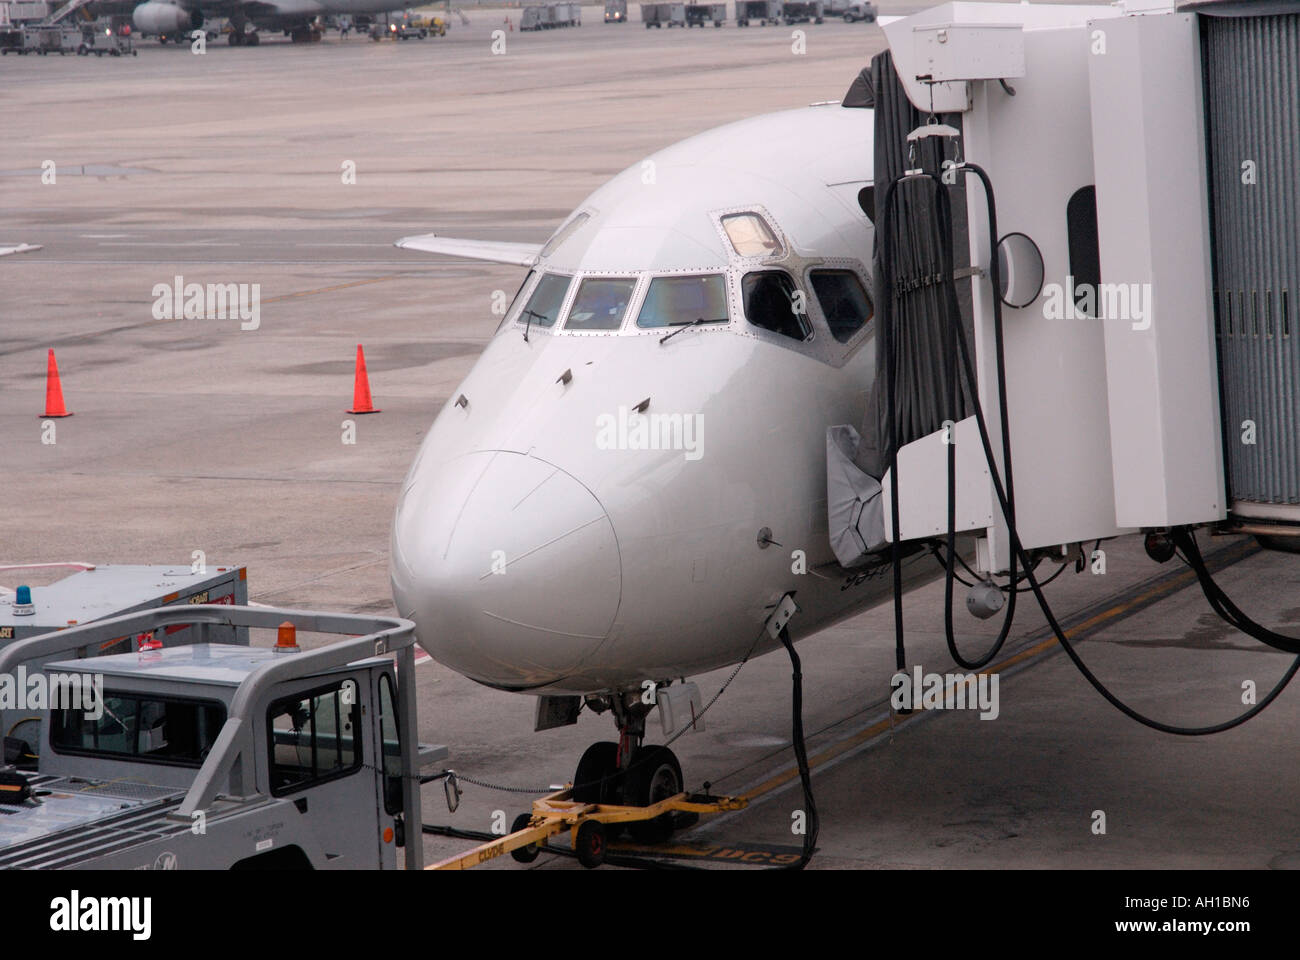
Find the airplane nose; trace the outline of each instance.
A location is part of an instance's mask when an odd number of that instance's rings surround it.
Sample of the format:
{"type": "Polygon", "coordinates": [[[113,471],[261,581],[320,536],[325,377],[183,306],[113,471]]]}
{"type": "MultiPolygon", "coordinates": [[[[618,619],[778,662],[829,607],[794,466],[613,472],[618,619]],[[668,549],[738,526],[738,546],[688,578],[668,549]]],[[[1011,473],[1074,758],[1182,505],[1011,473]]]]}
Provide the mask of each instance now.
{"type": "Polygon", "coordinates": [[[392,534],[391,576],[398,613],[415,621],[420,644],[438,661],[482,683],[517,689],[547,685],[570,673],[605,641],[618,610],[622,584],[620,556],[611,521],[595,496],[575,478],[550,463],[519,453],[485,450],[442,463],[420,462],[399,501],[392,534]]]}

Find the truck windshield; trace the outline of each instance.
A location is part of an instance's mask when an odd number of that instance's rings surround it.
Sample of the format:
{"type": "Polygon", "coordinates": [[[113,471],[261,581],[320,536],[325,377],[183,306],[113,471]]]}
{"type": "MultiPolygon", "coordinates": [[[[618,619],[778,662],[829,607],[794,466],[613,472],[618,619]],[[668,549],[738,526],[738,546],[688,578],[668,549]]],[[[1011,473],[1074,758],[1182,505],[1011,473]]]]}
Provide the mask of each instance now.
{"type": "Polygon", "coordinates": [[[102,711],[79,708],[55,710],[51,714],[51,746],[57,752],[199,767],[218,737],[226,718],[225,706],[217,701],[168,699],[106,691],[103,698],[102,711]]]}

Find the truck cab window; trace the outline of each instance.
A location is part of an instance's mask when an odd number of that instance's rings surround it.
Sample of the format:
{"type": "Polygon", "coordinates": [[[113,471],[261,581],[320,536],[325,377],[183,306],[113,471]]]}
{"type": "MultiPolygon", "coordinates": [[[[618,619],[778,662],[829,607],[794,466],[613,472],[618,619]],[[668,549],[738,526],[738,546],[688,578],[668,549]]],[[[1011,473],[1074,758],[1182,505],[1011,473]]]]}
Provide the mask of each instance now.
{"type": "Polygon", "coordinates": [[[584,278],[581,282],[565,323],[565,330],[589,331],[594,330],[619,330],[636,284],[635,278],[584,278]]]}
{"type": "Polygon", "coordinates": [[[571,277],[557,274],[546,274],[541,277],[527,303],[516,318],[517,323],[533,326],[551,327],[557,320],[570,284],[571,277]]]}
{"type": "Polygon", "coordinates": [[[831,332],[836,341],[845,343],[870,320],[873,314],[873,305],[856,273],[850,270],[811,270],[811,284],[831,332]]]}
{"type": "Polygon", "coordinates": [[[742,282],[742,293],[745,315],[751,324],[792,339],[803,341],[811,339],[812,329],[794,282],[786,272],[779,270],[767,270],[747,273],[742,282]]]}
{"type": "Polygon", "coordinates": [[[393,678],[385,673],[380,678],[379,684],[380,696],[380,726],[382,741],[385,809],[387,813],[394,815],[402,812],[404,799],[401,780],[402,770],[401,746],[393,678]]]}
{"type": "Polygon", "coordinates": [[[80,708],[52,710],[50,741],[55,752],[199,767],[220,733],[226,715],[224,706],[216,701],[178,700],[119,694],[105,692],[100,715],[80,708]]]}
{"type": "Polygon", "coordinates": [[[270,775],[272,794],[278,796],[353,772],[361,766],[361,752],[356,732],[360,727],[360,708],[357,682],[349,679],[301,696],[281,699],[272,704],[268,712],[268,735],[270,739],[270,775]]]}

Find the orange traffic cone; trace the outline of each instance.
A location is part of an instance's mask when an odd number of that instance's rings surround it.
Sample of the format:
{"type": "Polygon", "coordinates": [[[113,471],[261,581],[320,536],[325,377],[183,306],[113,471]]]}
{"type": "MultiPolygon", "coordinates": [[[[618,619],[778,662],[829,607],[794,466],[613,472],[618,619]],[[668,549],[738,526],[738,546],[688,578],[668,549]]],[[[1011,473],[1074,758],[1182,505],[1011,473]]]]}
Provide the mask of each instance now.
{"type": "Polygon", "coordinates": [[[373,407],[367,371],[362,345],[358,344],[357,349],[353,409],[346,411],[351,414],[368,414],[382,412],[373,407]]]}
{"type": "Polygon", "coordinates": [[[60,418],[73,415],[65,407],[59,374],[54,351],[51,347],[48,352],[47,371],[46,400],[44,418],[60,418]]]}

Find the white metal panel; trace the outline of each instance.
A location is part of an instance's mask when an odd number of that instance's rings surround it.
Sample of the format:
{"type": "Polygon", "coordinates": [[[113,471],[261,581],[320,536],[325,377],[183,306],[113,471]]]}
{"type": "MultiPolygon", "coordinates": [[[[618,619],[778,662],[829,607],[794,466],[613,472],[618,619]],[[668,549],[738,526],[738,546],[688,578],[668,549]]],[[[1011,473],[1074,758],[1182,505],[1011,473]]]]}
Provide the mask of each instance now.
{"type": "MultiPolygon", "coordinates": [[[[945,534],[947,529],[947,460],[949,448],[942,430],[903,446],[899,451],[898,470],[904,491],[899,500],[899,521],[904,541],[945,534]]],[[[954,439],[956,491],[955,531],[960,532],[985,528],[992,524],[995,510],[995,497],[975,417],[970,417],[954,425],[950,436],[954,439]]],[[[888,470],[881,482],[886,536],[893,541],[892,518],[893,475],[888,470]]]]}
{"type": "Polygon", "coordinates": [[[1110,19],[1102,25],[1106,52],[1089,57],[1102,287],[1122,283],[1143,299],[1142,308],[1103,318],[1116,522],[1122,526],[1161,526],[1212,521],[1225,516],[1225,506],[1215,346],[1213,338],[1211,261],[1198,35],[1193,14],[1110,19]]]}
{"type": "Polygon", "coordinates": [[[1104,5],[1093,6],[1037,3],[976,3],[957,2],[943,4],[897,20],[881,17],[880,24],[888,41],[899,76],[910,100],[918,109],[939,112],[965,111],[970,109],[975,85],[968,82],[923,83],[915,78],[925,73],[917,61],[917,52],[912,35],[915,30],[938,24],[966,25],[1013,24],[1022,25],[1027,33],[1035,30],[1080,27],[1088,20],[1122,15],[1118,8],[1104,5]]]}
{"type": "MultiPolygon", "coordinates": [[[[1055,318],[1048,309],[1049,284],[1064,285],[1070,269],[1066,207],[1073,192],[1093,182],[1090,116],[1087,82],[1088,32],[1080,26],[1025,31],[1026,76],[1015,84],[1017,95],[1011,98],[995,83],[978,84],[973,111],[965,118],[965,155],[986,168],[996,192],[999,234],[1021,231],[1036,241],[1044,261],[1045,293],[1023,310],[1003,305],[1010,438],[1013,459],[1018,527],[1023,545],[1029,548],[1118,535],[1110,477],[1109,429],[1103,332],[1094,320],[1055,318]]],[[[981,399],[997,458],[1001,462],[993,323],[993,292],[988,278],[974,282],[976,364],[981,399]]],[[[972,262],[987,267],[992,257],[984,192],[974,176],[966,178],[972,262]]],[[[999,511],[989,534],[995,570],[1007,570],[1009,554],[1005,527],[999,511]]]]}
{"type": "Polygon", "coordinates": [[[1025,66],[1023,29],[1020,24],[993,24],[967,25],[950,23],[918,26],[914,33],[916,68],[921,76],[928,75],[932,81],[953,81],[1016,78],[1024,76],[1025,66]]]}

